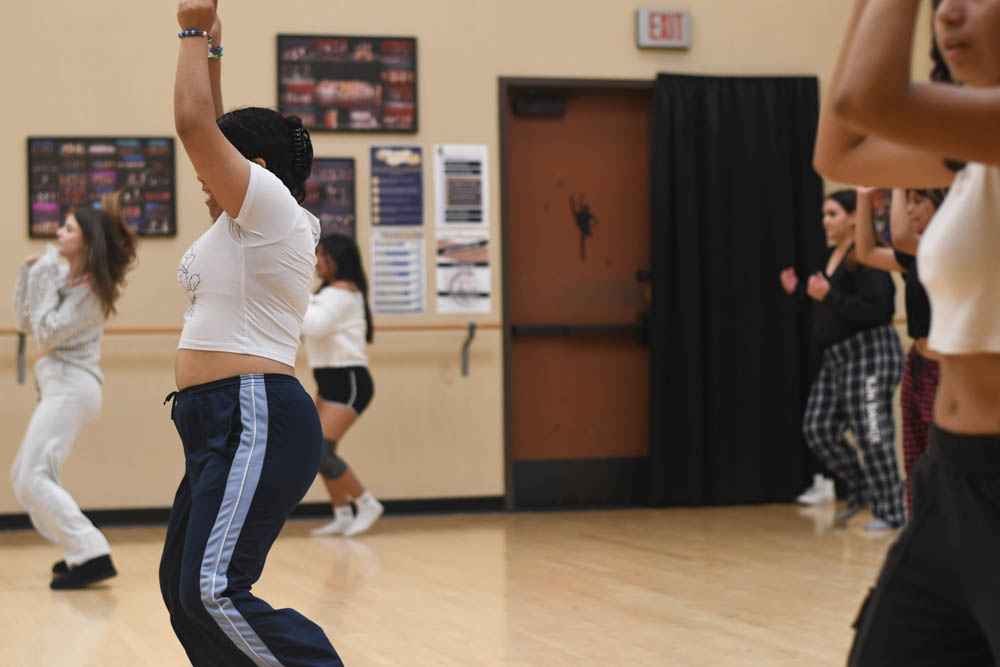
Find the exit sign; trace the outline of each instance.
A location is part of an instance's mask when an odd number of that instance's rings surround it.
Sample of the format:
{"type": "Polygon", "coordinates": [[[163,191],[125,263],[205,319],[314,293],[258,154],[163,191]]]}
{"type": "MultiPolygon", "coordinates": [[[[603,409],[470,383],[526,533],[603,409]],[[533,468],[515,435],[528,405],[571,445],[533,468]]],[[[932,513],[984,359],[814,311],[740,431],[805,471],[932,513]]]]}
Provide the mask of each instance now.
{"type": "Polygon", "coordinates": [[[639,47],[662,48],[691,48],[691,11],[683,10],[655,9],[647,8],[637,10],[637,42],[639,47]]]}

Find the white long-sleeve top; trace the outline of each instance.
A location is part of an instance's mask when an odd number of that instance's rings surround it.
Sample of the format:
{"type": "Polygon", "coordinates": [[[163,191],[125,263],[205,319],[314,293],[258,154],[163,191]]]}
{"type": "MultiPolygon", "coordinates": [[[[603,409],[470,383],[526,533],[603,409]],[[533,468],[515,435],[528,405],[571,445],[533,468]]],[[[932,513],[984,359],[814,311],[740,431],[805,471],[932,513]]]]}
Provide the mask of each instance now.
{"type": "Polygon", "coordinates": [[[306,350],[310,367],[314,368],[368,366],[368,358],[366,352],[366,321],[363,296],[360,292],[332,286],[327,286],[311,296],[303,323],[306,350]]]}
{"type": "Polygon", "coordinates": [[[88,371],[102,382],[104,378],[100,368],[100,345],[105,319],[99,298],[86,284],[71,286],[65,285],[69,269],[61,264],[56,246],[48,245],[43,255],[31,266],[22,263],[15,288],[13,304],[17,327],[23,333],[33,332],[39,345],[48,351],[51,357],[88,371]]]}

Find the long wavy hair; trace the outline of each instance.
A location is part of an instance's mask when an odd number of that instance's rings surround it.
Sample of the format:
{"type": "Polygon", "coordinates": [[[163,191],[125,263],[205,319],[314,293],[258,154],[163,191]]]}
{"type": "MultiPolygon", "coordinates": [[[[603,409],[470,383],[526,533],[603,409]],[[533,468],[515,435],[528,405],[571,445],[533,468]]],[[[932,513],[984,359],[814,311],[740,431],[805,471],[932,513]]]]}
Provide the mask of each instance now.
{"type": "Polygon", "coordinates": [[[128,227],[121,213],[119,201],[120,191],[102,197],[100,209],[90,208],[80,208],[74,211],[74,216],[81,229],[86,246],[83,268],[83,273],[89,277],[91,289],[99,298],[105,318],[116,312],[115,304],[125,283],[125,275],[137,259],[136,236],[128,227]]]}
{"type": "Polygon", "coordinates": [[[331,281],[324,280],[319,289],[327,286],[330,282],[343,281],[352,283],[363,296],[366,321],[366,342],[373,343],[374,333],[373,322],[368,300],[368,282],[362,263],[359,249],[355,241],[350,237],[339,234],[331,234],[322,238],[319,243],[320,250],[336,263],[336,274],[331,281]]]}

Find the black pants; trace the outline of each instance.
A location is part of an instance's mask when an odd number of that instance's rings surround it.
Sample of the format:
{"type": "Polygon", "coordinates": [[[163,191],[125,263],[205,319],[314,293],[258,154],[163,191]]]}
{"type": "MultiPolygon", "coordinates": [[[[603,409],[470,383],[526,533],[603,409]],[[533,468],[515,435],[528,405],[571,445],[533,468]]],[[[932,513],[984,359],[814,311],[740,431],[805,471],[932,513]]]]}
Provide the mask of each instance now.
{"type": "Polygon", "coordinates": [[[250,588],[259,578],[268,552],[285,521],[315,479],[320,459],[322,438],[319,420],[312,400],[294,377],[286,375],[243,375],[192,387],[178,393],[171,414],[184,445],[186,469],[172,508],[160,568],[161,590],[173,628],[195,667],[275,666],[342,667],[342,662],[321,628],[292,609],[275,609],[252,594],[250,588]]]}
{"type": "Polygon", "coordinates": [[[856,625],[857,633],[849,660],[851,666],[891,667],[901,665],[954,667],[995,665],[1000,657],[1000,435],[970,436],[953,434],[931,426],[929,450],[914,467],[914,514],[898,540],[891,548],[876,585],[863,606],[856,625]]]}
{"type": "Polygon", "coordinates": [[[903,356],[897,333],[892,325],[884,325],[860,332],[824,350],[822,366],[810,392],[803,420],[803,433],[810,448],[847,487],[849,503],[859,506],[870,505],[874,515],[894,527],[901,527],[905,520],[903,483],[895,455],[892,398],[903,372],[903,356]],[[855,434],[862,456],[860,460],[857,451],[845,438],[847,428],[855,434]]]}

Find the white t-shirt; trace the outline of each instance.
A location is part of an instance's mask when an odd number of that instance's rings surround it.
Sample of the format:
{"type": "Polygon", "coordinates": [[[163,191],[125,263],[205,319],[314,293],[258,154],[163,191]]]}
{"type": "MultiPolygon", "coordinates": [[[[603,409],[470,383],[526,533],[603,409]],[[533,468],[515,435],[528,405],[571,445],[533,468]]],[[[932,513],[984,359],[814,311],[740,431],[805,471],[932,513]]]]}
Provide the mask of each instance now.
{"type": "Polygon", "coordinates": [[[930,349],[947,354],[1000,353],[1000,167],[970,162],[956,177],[948,194],[921,239],[918,255],[920,276],[930,299],[933,314],[928,342],[930,349]]]}
{"type": "Polygon", "coordinates": [[[317,218],[300,206],[278,177],[255,163],[250,162],[250,180],[242,207],[236,220],[224,212],[186,252],[178,268],[178,281],[185,290],[190,304],[184,315],[185,321],[178,348],[239,353],[263,357],[294,366],[315,265],[315,252],[320,228],[317,218]]]}
{"type": "Polygon", "coordinates": [[[366,351],[366,335],[367,325],[363,297],[360,292],[327,285],[317,293],[311,296],[303,325],[305,345],[310,367],[315,368],[337,368],[357,366],[369,366],[366,351]]]}

